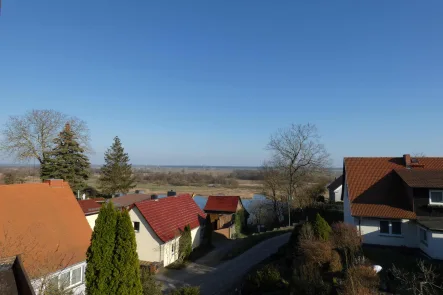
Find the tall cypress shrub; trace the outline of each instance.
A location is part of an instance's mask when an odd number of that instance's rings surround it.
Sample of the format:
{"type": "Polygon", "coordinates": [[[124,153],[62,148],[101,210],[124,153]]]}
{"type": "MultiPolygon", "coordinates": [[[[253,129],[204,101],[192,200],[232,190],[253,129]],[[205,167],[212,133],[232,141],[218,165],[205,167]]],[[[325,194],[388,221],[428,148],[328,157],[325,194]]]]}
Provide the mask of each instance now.
{"type": "Polygon", "coordinates": [[[322,240],[325,241],[329,240],[330,232],[331,234],[332,230],[328,223],[327,224],[326,220],[321,217],[317,212],[316,217],[314,223],[314,231],[317,237],[322,240]]]}
{"type": "Polygon", "coordinates": [[[128,211],[124,210],[118,213],[117,217],[115,246],[114,255],[114,265],[113,286],[114,294],[125,295],[142,295],[142,287],[140,279],[140,266],[137,252],[137,248],[134,230],[128,211]]]}
{"type": "Polygon", "coordinates": [[[112,203],[108,202],[102,206],[98,215],[92,235],[91,239],[91,243],[87,251],[86,285],[87,293],[89,295],[104,295],[113,294],[110,289],[112,283],[112,278],[114,271],[114,260],[113,262],[116,235],[117,213],[112,203]]]}
{"type": "Polygon", "coordinates": [[[190,226],[189,224],[185,226],[183,231],[179,239],[179,257],[181,261],[183,261],[187,260],[192,251],[192,238],[190,226]]]}

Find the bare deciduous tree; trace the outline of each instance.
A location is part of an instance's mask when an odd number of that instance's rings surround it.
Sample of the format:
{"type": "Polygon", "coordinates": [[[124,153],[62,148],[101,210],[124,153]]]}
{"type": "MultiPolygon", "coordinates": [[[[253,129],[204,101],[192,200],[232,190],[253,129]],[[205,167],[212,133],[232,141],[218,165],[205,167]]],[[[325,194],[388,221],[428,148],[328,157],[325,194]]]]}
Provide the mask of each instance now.
{"type": "Polygon", "coordinates": [[[14,158],[18,161],[24,161],[32,159],[37,159],[41,165],[44,161],[44,153],[49,151],[53,146],[53,139],[62,131],[65,124],[70,123],[72,131],[76,134],[78,141],[85,150],[91,152],[89,130],[85,122],[75,117],[70,116],[54,110],[31,110],[21,116],[11,116],[4,126],[1,132],[3,136],[0,142],[0,152],[6,155],[14,158]]]}
{"type": "Polygon", "coordinates": [[[263,186],[263,192],[266,198],[272,202],[273,213],[274,217],[274,221],[276,225],[279,223],[279,219],[281,208],[280,204],[282,200],[282,193],[281,191],[283,187],[284,182],[283,175],[278,169],[272,166],[269,163],[265,162],[262,168],[263,178],[262,184],[263,186]]]}
{"type": "Polygon", "coordinates": [[[415,295],[426,295],[441,294],[443,291],[443,286],[437,284],[437,279],[439,276],[436,272],[435,268],[432,264],[426,265],[424,261],[420,259],[417,263],[419,272],[412,272],[397,268],[395,265],[392,266],[391,271],[394,277],[400,282],[400,286],[407,291],[408,291],[415,295]]]}
{"type": "MultiPolygon", "coordinates": [[[[298,207],[302,207],[304,205],[300,196],[297,192],[305,183],[307,178],[314,173],[319,172],[323,172],[329,163],[329,156],[324,147],[319,141],[320,138],[318,134],[315,125],[309,124],[293,124],[288,128],[280,130],[272,136],[268,144],[267,148],[274,153],[271,161],[272,165],[282,173],[284,178],[284,187],[283,191],[289,204],[296,202],[298,207]]],[[[290,213],[291,206],[287,206],[290,213]]]]}

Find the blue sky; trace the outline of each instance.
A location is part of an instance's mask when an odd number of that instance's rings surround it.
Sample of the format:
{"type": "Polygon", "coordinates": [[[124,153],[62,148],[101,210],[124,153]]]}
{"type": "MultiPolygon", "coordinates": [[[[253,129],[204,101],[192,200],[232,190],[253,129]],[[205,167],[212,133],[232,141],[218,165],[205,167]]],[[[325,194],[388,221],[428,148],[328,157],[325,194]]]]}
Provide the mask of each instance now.
{"type": "Polygon", "coordinates": [[[97,0],[91,1],[3,0],[0,21],[0,125],[11,115],[22,114],[31,109],[52,108],[84,119],[90,127],[95,154],[90,157],[94,164],[103,163],[103,154],[115,135],[119,135],[134,164],[207,165],[260,165],[268,155],[265,147],[271,133],[292,123],[312,123],[316,125],[335,166],[341,166],[343,156],[394,156],[406,153],[422,152],[429,156],[442,156],[443,148],[442,121],[443,95],[443,2],[439,0],[421,1],[397,0],[350,1],[131,1],[97,0]]]}

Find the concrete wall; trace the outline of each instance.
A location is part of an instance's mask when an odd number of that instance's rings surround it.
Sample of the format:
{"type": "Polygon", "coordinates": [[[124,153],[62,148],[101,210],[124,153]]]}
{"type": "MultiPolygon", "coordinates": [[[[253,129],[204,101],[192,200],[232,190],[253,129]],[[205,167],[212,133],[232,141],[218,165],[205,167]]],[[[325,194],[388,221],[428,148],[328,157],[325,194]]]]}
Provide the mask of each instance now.
{"type": "Polygon", "coordinates": [[[164,243],[158,237],[136,207],[134,207],[129,213],[132,222],[140,222],[140,231],[135,233],[137,245],[137,249],[138,255],[140,260],[152,262],[161,262],[163,259],[163,248],[159,246],[164,243]]]}
{"type": "Polygon", "coordinates": [[[47,284],[49,279],[53,277],[58,276],[66,272],[68,272],[77,268],[80,267],[82,268],[82,278],[80,283],[69,289],[73,292],[74,295],[82,295],[86,294],[85,281],[85,277],[86,261],[79,263],[66,268],[57,272],[48,275],[43,278],[37,279],[32,280],[31,283],[33,287],[36,294],[37,295],[44,295],[44,291],[39,293],[40,290],[44,289],[47,284]]]}
{"type": "Polygon", "coordinates": [[[174,262],[178,259],[179,255],[179,237],[169,241],[161,246],[161,248],[163,252],[163,266],[166,266],[174,262]]]}
{"type": "Polygon", "coordinates": [[[407,219],[401,220],[402,224],[402,236],[395,236],[385,235],[380,233],[380,219],[361,218],[360,225],[357,225],[357,229],[360,229],[364,244],[371,244],[393,246],[404,246],[414,248],[419,248],[418,239],[419,241],[417,225],[414,221],[406,220],[407,219]]]}
{"type": "Polygon", "coordinates": [[[94,230],[95,222],[98,216],[98,212],[97,214],[87,215],[86,217],[87,221],[90,226],[92,230],[94,230]]]}
{"type": "MultiPolygon", "coordinates": [[[[422,243],[420,243],[420,249],[424,252],[431,257],[435,259],[443,259],[443,233],[441,232],[433,232],[429,230],[427,230],[427,235],[428,245],[426,245],[422,243]]],[[[419,235],[418,238],[419,240],[419,235]]]]}
{"type": "MultiPolygon", "coordinates": [[[[194,249],[200,245],[202,241],[202,235],[204,231],[204,226],[201,226],[191,230],[192,244],[192,249],[194,249]]],[[[210,226],[209,224],[208,226],[210,226]]]]}

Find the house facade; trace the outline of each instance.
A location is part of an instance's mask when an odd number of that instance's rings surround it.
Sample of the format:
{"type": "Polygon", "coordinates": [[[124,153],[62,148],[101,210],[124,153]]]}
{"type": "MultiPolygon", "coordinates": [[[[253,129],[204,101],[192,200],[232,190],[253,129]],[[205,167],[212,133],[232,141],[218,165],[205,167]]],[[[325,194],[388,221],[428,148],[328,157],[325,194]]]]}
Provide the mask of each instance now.
{"type": "Polygon", "coordinates": [[[103,198],[94,198],[96,199],[78,200],[78,202],[85,216],[87,221],[91,228],[93,230],[95,226],[95,222],[98,216],[98,214],[102,205],[105,201],[105,199],[103,198]]]}
{"type": "Polygon", "coordinates": [[[192,249],[196,248],[201,244],[206,215],[198,206],[189,194],[183,194],[164,198],[147,200],[135,203],[129,212],[134,228],[137,244],[137,251],[140,260],[149,263],[155,262],[160,264],[166,266],[176,261],[179,256],[179,240],[181,233],[186,225],[190,225],[192,240],[192,249]]]}
{"type": "Polygon", "coordinates": [[[68,183],[61,180],[51,180],[40,183],[17,184],[11,185],[0,185],[0,225],[4,232],[0,236],[0,258],[20,255],[25,270],[37,295],[41,294],[48,284],[54,284],[61,288],[70,290],[75,294],[83,294],[85,290],[85,280],[84,275],[86,264],[86,252],[89,246],[92,231],[68,183]]]}
{"type": "Polygon", "coordinates": [[[329,196],[329,200],[331,203],[338,202],[342,202],[341,198],[342,194],[342,190],[343,176],[342,174],[341,176],[337,177],[334,181],[329,184],[327,188],[328,188],[329,196]]]}
{"type": "Polygon", "coordinates": [[[443,259],[443,158],[433,158],[427,157],[413,158],[407,154],[402,157],[370,158],[344,158],[344,187],[343,191],[344,211],[344,221],[357,227],[363,238],[363,243],[376,245],[401,246],[419,249],[432,258],[443,259]]]}
{"type": "Polygon", "coordinates": [[[235,214],[243,209],[244,214],[244,218],[243,222],[246,227],[248,213],[245,209],[241,200],[240,196],[209,196],[206,204],[204,208],[204,212],[210,216],[211,224],[215,232],[221,234],[227,238],[232,238],[235,233],[235,214]]]}

